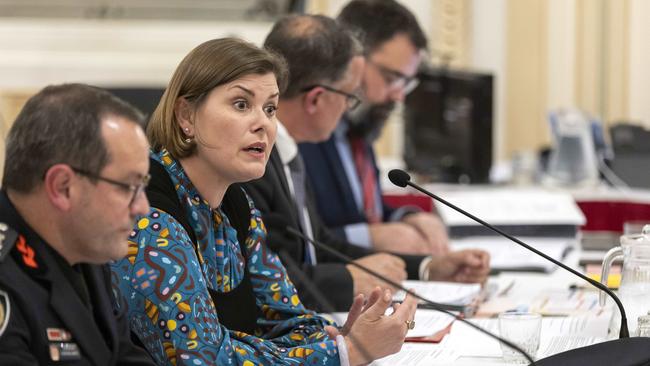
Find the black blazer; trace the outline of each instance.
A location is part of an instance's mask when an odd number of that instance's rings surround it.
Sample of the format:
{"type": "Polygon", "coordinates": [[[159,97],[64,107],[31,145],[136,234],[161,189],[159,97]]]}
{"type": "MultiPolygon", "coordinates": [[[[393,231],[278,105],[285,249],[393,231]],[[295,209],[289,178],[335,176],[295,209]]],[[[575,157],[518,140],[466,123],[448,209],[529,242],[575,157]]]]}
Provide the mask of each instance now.
{"type": "Polygon", "coordinates": [[[81,265],[94,314],[86,307],[59,265],[52,250],[20,217],[3,191],[0,195],[0,220],[24,237],[27,247],[23,246],[6,236],[0,251],[0,298],[7,323],[0,321],[0,365],[94,365],[98,366],[121,365],[155,365],[144,350],[131,344],[126,314],[114,312],[108,269],[104,266],[92,265],[81,265]],[[79,359],[64,362],[64,356],[58,363],[51,359],[63,348],[57,346],[63,342],[68,350],[78,349],[79,359]],[[39,267],[35,269],[24,264],[23,253],[29,258],[31,254],[39,267]],[[65,341],[66,334],[55,334],[59,329],[69,333],[71,339],[65,341]]]}
{"type": "MultiPolygon", "coordinates": [[[[306,167],[307,174],[313,186],[316,207],[322,218],[323,222],[341,238],[346,238],[345,227],[352,224],[367,223],[368,219],[363,211],[358,208],[344,167],[336,145],[336,139],[333,134],[329,140],[319,143],[299,143],[299,150],[302,157],[307,162],[306,167]]],[[[379,174],[374,151],[371,144],[365,144],[366,152],[371,161],[374,168],[375,179],[378,189],[381,191],[379,174]]],[[[382,200],[383,221],[389,221],[395,209],[382,200]]]]}
{"type": "MultiPolygon", "coordinates": [[[[273,227],[273,222],[288,222],[293,228],[300,228],[298,213],[286,179],[281,159],[275,147],[266,168],[266,172],[262,178],[245,184],[245,189],[253,199],[257,208],[261,211],[268,229],[267,245],[276,252],[285,251],[298,263],[303,263],[304,253],[304,246],[302,241],[288,234],[281,229],[273,227]],[[280,216],[282,220],[273,220],[274,216],[280,216]]],[[[328,300],[333,304],[337,311],[347,311],[352,302],[353,294],[353,284],[352,279],[343,262],[326,252],[316,248],[317,264],[313,266],[303,264],[302,269],[320,291],[326,294],[328,300]]],[[[308,184],[306,202],[311,221],[314,238],[355,259],[375,253],[374,251],[359,247],[338,238],[323,224],[315,208],[313,195],[308,184]]],[[[288,268],[290,277],[296,279],[294,283],[304,304],[309,308],[320,311],[324,310],[305,288],[305,287],[288,268]]],[[[410,278],[417,279],[419,266],[423,256],[400,256],[407,261],[407,269],[410,278]]]]}

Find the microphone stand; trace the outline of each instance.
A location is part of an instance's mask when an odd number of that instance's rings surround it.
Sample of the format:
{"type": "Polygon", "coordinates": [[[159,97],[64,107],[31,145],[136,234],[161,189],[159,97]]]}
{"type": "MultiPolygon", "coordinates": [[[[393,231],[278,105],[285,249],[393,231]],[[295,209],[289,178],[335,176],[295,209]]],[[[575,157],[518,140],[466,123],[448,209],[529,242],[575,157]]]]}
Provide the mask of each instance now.
{"type": "Polygon", "coordinates": [[[619,333],[619,338],[628,338],[629,334],[626,314],[620,299],[606,286],[588,277],[568,266],[556,260],[516,238],[508,234],[440,197],[435,194],[428,191],[416,184],[410,181],[410,176],[405,172],[399,169],[395,169],[389,172],[389,177],[392,183],[401,187],[408,185],[430,197],[436,200],[479,223],[484,226],[542,257],[586,281],[609,295],[614,300],[618,307],[621,314],[621,327],[619,333]],[[400,181],[403,178],[405,182],[400,181]]]}
{"type": "Polygon", "coordinates": [[[429,304],[433,309],[451,316],[460,321],[502,343],[522,354],[530,363],[530,365],[534,366],[535,362],[532,357],[518,346],[513,343],[482,328],[463,318],[444,309],[445,305],[437,303],[425,298],[376,272],[364,266],[357,263],[350,257],[331,248],[323,243],[312,239],[290,226],[285,227],[287,232],[295,236],[311,243],[320,249],[324,250],[348,264],[352,265],[373,276],[380,279],[385,282],[394,287],[404,291],[410,295],[429,304]]]}

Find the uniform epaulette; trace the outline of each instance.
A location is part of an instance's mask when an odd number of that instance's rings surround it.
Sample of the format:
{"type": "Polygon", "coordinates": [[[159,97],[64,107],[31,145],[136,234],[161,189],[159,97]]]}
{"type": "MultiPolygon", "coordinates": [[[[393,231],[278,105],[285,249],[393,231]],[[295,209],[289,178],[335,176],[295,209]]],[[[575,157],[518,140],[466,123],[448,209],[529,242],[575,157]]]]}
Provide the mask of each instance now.
{"type": "Polygon", "coordinates": [[[0,263],[2,262],[14,246],[17,241],[18,237],[18,232],[5,223],[0,221],[0,263]]]}

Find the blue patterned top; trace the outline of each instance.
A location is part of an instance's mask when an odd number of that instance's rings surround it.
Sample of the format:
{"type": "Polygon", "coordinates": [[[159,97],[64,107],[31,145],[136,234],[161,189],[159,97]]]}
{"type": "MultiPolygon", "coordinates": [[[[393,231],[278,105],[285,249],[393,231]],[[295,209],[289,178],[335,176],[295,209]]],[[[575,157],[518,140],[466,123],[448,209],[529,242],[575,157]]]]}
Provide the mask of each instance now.
{"type": "Polygon", "coordinates": [[[189,221],[195,232],[199,248],[196,252],[190,238],[181,224],[164,211],[152,208],[147,216],[139,217],[129,240],[129,251],[127,257],[111,265],[114,290],[118,305],[126,307],[131,327],[159,365],[340,365],[336,342],[328,337],[323,328],[328,322],[304,308],[278,257],[265,245],[266,231],[258,211],[249,198],[251,220],[246,242],[242,246],[238,241],[236,231],[220,208],[212,210],[192,184],[179,163],[164,150],[159,153],[152,153],[153,158],[162,163],[172,180],[183,207],[190,215],[189,221]],[[257,321],[258,327],[253,335],[227,329],[221,325],[208,288],[225,293],[237,287],[244,277],[245,267],[248,268],[256,302],[263,315],[257,321]]]}

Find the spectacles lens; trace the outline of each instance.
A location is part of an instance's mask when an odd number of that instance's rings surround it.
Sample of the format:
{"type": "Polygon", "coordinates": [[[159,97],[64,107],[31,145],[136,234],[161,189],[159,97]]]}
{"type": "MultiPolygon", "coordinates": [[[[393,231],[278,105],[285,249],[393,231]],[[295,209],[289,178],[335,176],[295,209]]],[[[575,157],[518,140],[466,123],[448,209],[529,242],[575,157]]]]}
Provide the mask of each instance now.
{"type": "Polygon", "coordinates": [[[134,187],[136,188],[133,191],[133,195],[129,204],[130,207],[133,204],[140,194],[144,192],[150,180],[150,176],[148,175],[143,178],[143,179],[142,183],[134,187]]]}

